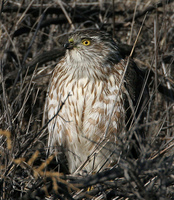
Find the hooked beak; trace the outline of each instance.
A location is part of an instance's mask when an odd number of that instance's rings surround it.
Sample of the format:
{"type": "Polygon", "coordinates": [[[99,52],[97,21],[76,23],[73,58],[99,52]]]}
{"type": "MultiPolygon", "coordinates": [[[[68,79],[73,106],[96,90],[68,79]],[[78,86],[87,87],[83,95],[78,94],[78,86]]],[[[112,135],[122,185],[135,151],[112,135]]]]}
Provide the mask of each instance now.
{"type": "Polygon", "coordinates": [[[74,46],[74,42],[73,38],[70,38],[66,44],[63,46],[67,49],[73,49],[75,45],[74,46]]]}
{"type": "Polygon", "coordinates": [[[63,46],[67,49],[73,49],[74,47],[74,43],[73,42],[69,42],[67,43],[63,46]]]}

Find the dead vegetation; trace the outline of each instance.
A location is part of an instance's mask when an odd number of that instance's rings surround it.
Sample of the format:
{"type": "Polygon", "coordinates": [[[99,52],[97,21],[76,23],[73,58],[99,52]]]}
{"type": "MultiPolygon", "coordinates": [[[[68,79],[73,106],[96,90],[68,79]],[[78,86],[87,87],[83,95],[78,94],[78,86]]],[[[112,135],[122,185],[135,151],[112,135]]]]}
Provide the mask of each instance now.
{"type": "MultiPolygon", "coordinates": [[[[148,199],[174,199],[174,103],[174,15],[173,11],[174,5],[173,1],[153,1],[149,0],[121,1],[90,1],[86,0],[80,1],[49,1],[27,0],[8,1],[1,0],[0,11],[1,24],[0,35],[0,119],[0,199],[55,199],[148,199]],[[127,135],[136,129],[143,128],[147,136],[139,143],[140,155],[136,158],[128,156],[124,145],[117,148],[123,153],[119,155],[119,163],[111,169],[93,175],[87,174],[83,176],[64,175],[65,168],[59,166],[55,161],[54,155],[47,157],[47,122],[43,123],[45,99],[49,80],[54,66],[64,54],[62,44],[68,32],[84,28],[98,28],[109,32],[120,42],[125,53],[129,55],[133,45],[135,49],[133,56],[138,66],[147,69],[147,82],[150,93],[145,120],[139,127],[132,125],[127,135]],[[86,191],[88,187],[92,187],[90,191],[86,191]]],[[[130,143],[129,137],[126,142],[130,143]]]]}

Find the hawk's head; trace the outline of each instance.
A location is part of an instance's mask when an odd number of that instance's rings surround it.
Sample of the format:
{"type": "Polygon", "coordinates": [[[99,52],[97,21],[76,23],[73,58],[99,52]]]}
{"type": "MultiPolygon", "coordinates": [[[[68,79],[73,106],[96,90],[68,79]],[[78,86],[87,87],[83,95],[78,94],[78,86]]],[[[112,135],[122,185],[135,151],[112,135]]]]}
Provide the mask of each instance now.
{"type": "Polygon", "coordinates": [[[70,62],[80,63],[84,65],[86,64],[86,63],[91,65],[92,64],[98,65],[99,64],[104,67],[108,66],[108,64],[112,64],[110,65],[116,64],[122,59],[117,45],[116,43],[108,33],[97,30],[82,30],[84,31],[80,31],[70,34],[69,37],[68,43],[65,44],[65,48],[67,49],[67,54],[70,58],[70,62]]]}

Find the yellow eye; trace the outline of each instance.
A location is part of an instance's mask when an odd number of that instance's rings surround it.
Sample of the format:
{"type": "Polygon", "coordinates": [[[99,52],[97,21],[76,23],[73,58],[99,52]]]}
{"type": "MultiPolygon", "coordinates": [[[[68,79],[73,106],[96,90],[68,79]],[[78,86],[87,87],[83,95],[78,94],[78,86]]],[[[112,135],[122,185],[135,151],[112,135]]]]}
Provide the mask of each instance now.
{"type": "Polygon", "coordinates": [[[91,42],[89,42],[91,41],[87,39],[83,39],[82,42],[83,45],[88,46],[89,46],[91,42]]]}

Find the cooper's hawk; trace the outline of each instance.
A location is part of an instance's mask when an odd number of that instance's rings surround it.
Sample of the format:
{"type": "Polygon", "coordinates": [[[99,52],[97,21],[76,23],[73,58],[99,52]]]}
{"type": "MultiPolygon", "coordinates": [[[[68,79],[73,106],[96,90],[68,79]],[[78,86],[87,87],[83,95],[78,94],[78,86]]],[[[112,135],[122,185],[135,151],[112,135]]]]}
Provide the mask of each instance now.
{"type": "Polygon", "coordinates": [[[48,118],[52,119],[48,126],[49,134],[48,146],[52,150],[58,145],[64,147],[70,173],[72,173],[80,167],[88,171],[97,171],[103,167],[107,167],[119,157],[115,152],[117,141],[117,136],[125,134],[125,111],[123,94],[129,93],[133,102],[136,94],[134,90],[136,82],[134,75],[129,72],[130,66],[126,75],[122,81],[123,76],[127,61],[122,56],[116,41],[108,34],[104,32],[93,30],[74,32],[69,37],[69,42],[65,45],[66,51],[65,55],[56,66],[49,86],[48,105],[48,118]],[[133,80],[127,82],[125,77],[133,80]],[[61,106],[64,101],[65,105],[61,106]],[[128,87],[125,87],[126,83],[128,87]]]}

